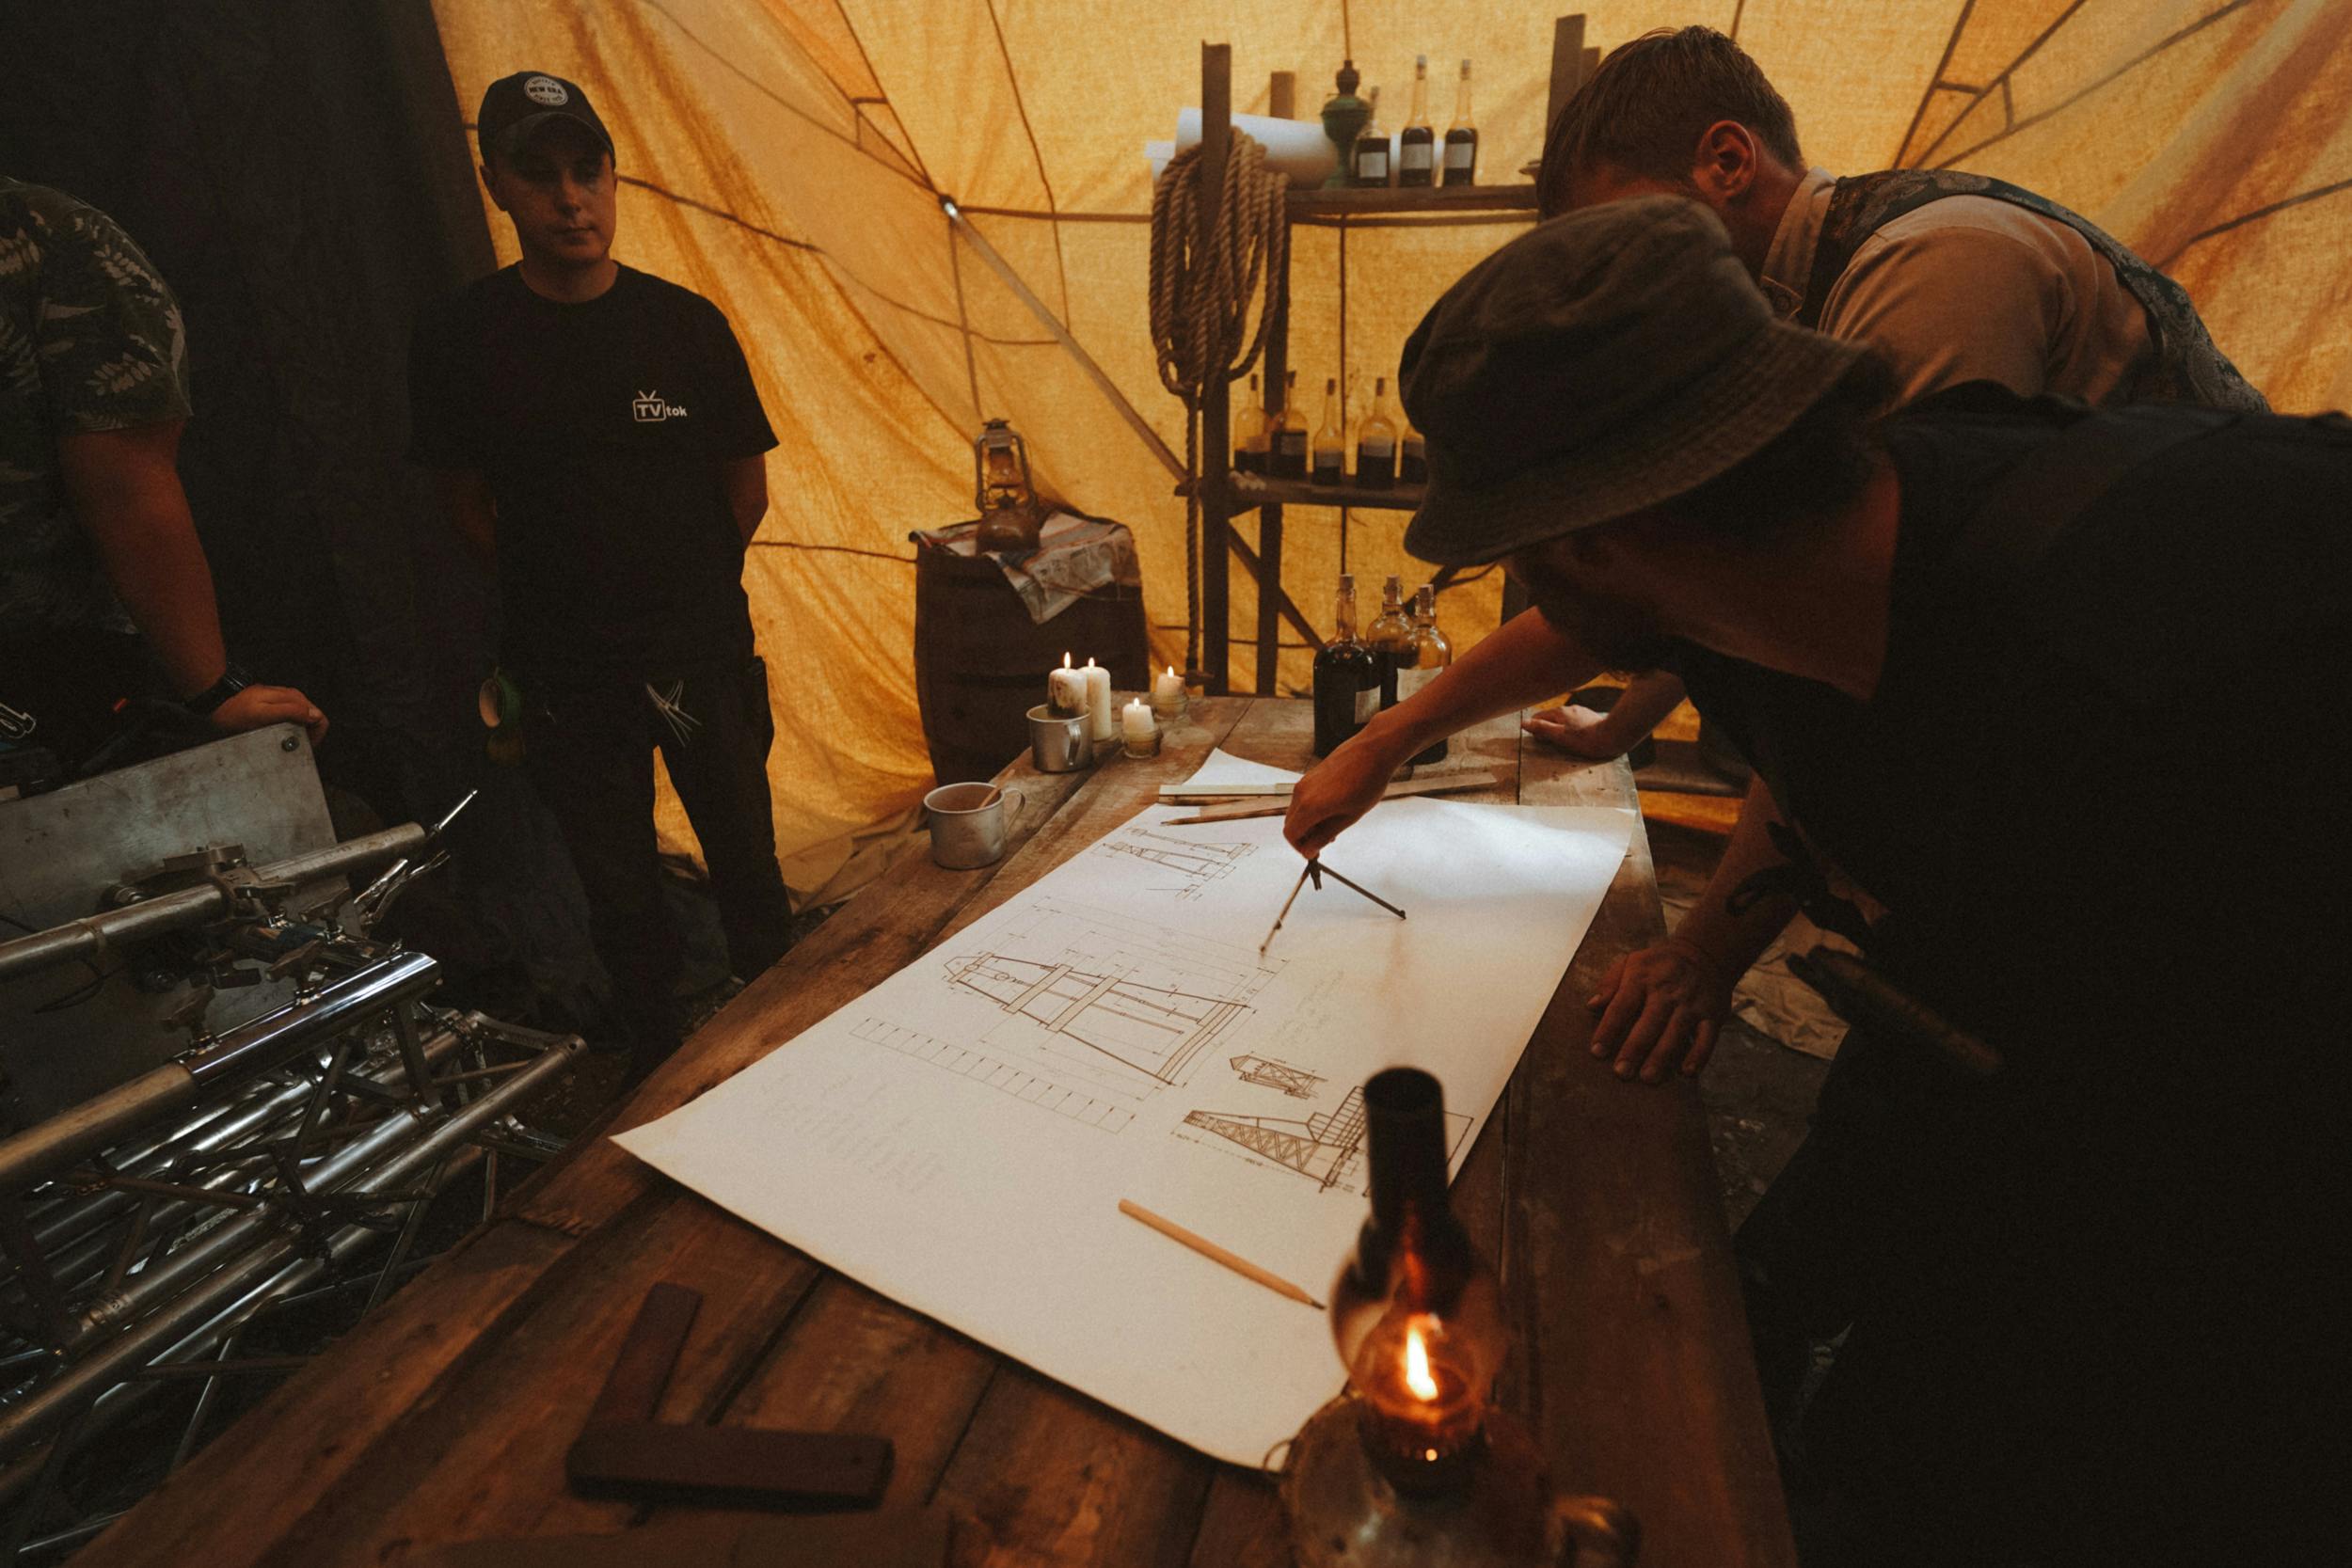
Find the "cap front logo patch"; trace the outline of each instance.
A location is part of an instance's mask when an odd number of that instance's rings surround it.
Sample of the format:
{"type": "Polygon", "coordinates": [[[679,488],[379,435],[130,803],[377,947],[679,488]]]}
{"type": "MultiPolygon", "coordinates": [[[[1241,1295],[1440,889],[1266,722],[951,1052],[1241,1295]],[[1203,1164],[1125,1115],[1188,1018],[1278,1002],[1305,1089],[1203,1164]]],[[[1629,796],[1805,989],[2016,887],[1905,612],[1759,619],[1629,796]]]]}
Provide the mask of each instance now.
{"type": "Polygon", "coordinates": [[[522,91],[534,103],[549,107],[559,106],[569,102],[569,94],[561,83],[546,75],[534,75],[524,82],[522,91]]]}
{"type": "Polygon", "coordinates": [[[671,419],[682,419],[688,417],[688,410],[681,405],[667,402],[658,392],[641,390],[632,403],[633,417],[637,422],[659,422],[671,419]]]}

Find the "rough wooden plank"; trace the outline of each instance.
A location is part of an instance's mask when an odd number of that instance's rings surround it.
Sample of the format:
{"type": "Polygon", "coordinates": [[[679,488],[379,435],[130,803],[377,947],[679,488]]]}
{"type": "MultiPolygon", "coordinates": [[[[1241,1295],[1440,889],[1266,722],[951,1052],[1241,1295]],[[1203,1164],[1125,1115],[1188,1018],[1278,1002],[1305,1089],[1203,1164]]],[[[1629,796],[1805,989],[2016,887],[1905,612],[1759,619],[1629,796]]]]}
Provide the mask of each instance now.
{"type": "Polygon", "coordinates": [[[1274,1480],[1264,1473],[1220,1465],[1211,1486],[1188,1560],[1188,1568],[1292,1568],[1293,1560],[1274,1480]]]}
{"type": "MultiPolygon", "coordinates": [[[[1594,1019],[1583,1003],[1615,958],[1665,933],[1645,835],[1637,824],[1628,857],[1513,1082],[1504,1141],[1509,1164],[1505,1295],[1531,1398],[1518,1403],[1534,1422],[1560,1487],[1620,1498],[1640,1519],[1647,1562],[1775,1568],[1795,1562],[1722,1217],[1704,1111],[1692,1084],[1625,1084],[1588,1051],[1594,1019]]],[[[1625,764],[1583,765],[1528,741],[1521,797],[1529,804],[1625,804],[1633,797],[1625,764]]]]}
{"type": "Polygon", "coordinates": [[[332,1351],[298,1372],[245,1417],[231,1434],[210,1445],[75,1560],[91,1564],[196,1564],[246,1560],[342,1482],[367,1457],[373,1438],[442,1380],[465,1376],[474,1359],[475,1328],[527,1296],[573,1244],[569,1238],[510,1221],[470,1237],[345,1337],[332,1351]],[[267,1432],[267,1469],[253,1465],[256,1449],[242,1433],[267,1432]]]}

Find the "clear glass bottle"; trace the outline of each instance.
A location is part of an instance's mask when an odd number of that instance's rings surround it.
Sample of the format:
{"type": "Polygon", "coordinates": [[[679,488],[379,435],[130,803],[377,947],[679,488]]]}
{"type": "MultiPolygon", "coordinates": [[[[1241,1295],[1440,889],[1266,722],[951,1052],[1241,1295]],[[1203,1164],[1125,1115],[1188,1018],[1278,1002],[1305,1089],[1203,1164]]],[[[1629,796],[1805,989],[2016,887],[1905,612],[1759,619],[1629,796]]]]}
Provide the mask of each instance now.
{"type": "Polygon", "coordinates": [[[1385,582],[1382,609],[1363,636],[1375,657],[1381,689],[1381,706],[1392,705],[1398,699],[1398,675],[1413,657],[1413,636],[1411,620],[1402,602],[1401,578],[1391,574],[1385,582]]]}
{"type": "Polygon", "coordinates": [[[1358,733],[1378,709],[1381,684],[1372,653],[1357,637],[1354,577],[1343,574],[1339,579],[1333,639],[1317,653],[1311,673],[1314,720],[1314,755],[1324,756],[1358,733]]]}
{"type": "Polygon", "coordinates": [[[1401,187],[1429,186],[1433,183],[1434,135],[1427,114],[1426,55],[1417,56],[1410,114],[1399,138],[1397,184],[1401,187]]]}
{"type": "Polygon", "coordinates": [[[1376,378],[1374,401],[1360,427],[1358,439],[1355,482],[1359,487],[1383,489],[1394,487],[1397,469],[1397,430],[1387,410],[1386,377],[1376,378]]]}
{"type": "Polygon", "coordinates": [[[1342,403],[1338,391],[1336,378],[1327,378],[1327,398],[1323,420],[1312,440],[1311,477],[1316,484],[1343,485],[1346,442],[1342,403]]]}
{"type": "Polygon", "coordinates": [[[1471,67],[1470,59],[1461,62],[1455,116],[1444,137],[1442,183],[1449,186],[1473,184],[1479,135],[1473,123],[1471,104],[1471,67]]]}
{"type": "Polygon", "coordinates": [[[1282,410],[1273,428],[1269,460],[1269,472],[1277,477],[1304,478],[1308,470],[1309,450],[1309,430],[1303,411],[1298,406],[1296,391],[1296,371],[1287,372],[1282,410]]]}
{"type": "Polygon", "coordinates": [[[1379,87],[1374,86],[1365,96],[1371,112],[1351,150],[1350,184],[1359,187],[1388,187],[1391,182],[1392,150],[1389,133],[1379,119],[1379,87]]]}
{"type": "Polygon", "coordinates": [[[1248,394],[1233,420],[1234,453],[1232,467],[1238,471],[1263,475],[1267,470],[1267,424],[1257,374],[1248,376],[1248,394]]]}
{"type": "MultiPolygon", "coordinates": [[[[1397,681],[1399,702],[1409,699],[1452,663],[1453,654],[1450,642],[1437,624],[1435,586],[1424,583],[1415,594],[1411,615],[1412,641],[1410,658],[1400,667],[1397,681]]],[[[1448,754],[1449,741],[1441,737],[1410,760],[1413,767],[1441,761],[1448,754]]]]}

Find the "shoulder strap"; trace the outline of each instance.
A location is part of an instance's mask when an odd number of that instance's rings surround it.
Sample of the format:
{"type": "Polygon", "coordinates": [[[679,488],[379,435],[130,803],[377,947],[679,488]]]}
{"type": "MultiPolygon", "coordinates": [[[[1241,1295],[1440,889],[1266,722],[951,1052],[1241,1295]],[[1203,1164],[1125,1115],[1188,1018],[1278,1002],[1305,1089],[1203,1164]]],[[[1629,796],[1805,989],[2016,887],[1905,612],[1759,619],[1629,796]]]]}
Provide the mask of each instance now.
{"type": "Polygon", "coordinates": [[[1945,570],[1967,581],[2013,587],[2041,562],[2052,546],[2128,473],[2164,451],[2237,422],[2241,415],[2218,410],[2169,405],[2121,408],[2089,414],[2017,465],[1977,509],[1946,559],[1945,570]]]}

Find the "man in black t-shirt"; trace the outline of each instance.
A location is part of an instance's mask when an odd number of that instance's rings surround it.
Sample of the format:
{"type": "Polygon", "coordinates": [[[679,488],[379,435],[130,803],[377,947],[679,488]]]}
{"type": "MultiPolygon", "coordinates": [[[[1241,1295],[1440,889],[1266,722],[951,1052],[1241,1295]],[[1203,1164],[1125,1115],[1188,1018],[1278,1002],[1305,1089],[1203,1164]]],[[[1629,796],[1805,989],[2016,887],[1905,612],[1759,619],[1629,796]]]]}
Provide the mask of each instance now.
{"type": "Polygon", "coordinates": [[[1787,1460],[1804,1561],[1827,1565],[2323,1560],[2339,1510],[2347,1292],[2329,1176],[2351,1107],[2338,977],[2348,950],[2341,784],[2324,746],[2271,749],[2249,782],[2250,741],[2352,730],[2351,423],[2176,407],[2091,412],[1978,384],[1875,421],[1894,385],[1871,351],[1776,321],[1705,208],[1667,196],[1598,207],[1544,225],[1471,270],[1422,322],[1404,353],[1406,405],[1427,439],[1432,481],[1406,543],[1445,565],[1508,560],[1536,604],[1300,781],[1286,831],[1311,855],[1373,805],[1395,768],[1438,736],[1631,664],[1677,668],[1704,714],[1734,732],[1788,821],[1872,912],[1864,949],[1882,974],[2000,1053],[1989,1079],[1949,1068],[1926,1037],[1883,1029],[1877,1051],[1840,1053],[1793,1173],[1870,1194],[1807,1243],[1838,1263],[1831,1293],[1850,1330],[1787,1460]],[[2206,710],[2197,687],[2240,668],[2265,673],[2206,710]]]}
{"type": "Polygon", "coordinates": [[[700,842],[737,973],[748,978],[769,968],[788,944],[789,906],[776,863],[765,761],[774,733],[740,579],[743,553],[768,505],[763,453],[776,444],[726,317],[700,295],[612,261],[616,182],[611,135],[576,84],[529,71],[491,84],[478,115],[485,183],[515,226],[522,261],[466,289],[419,325],[411,356],[412,458],[437,470],[458,530],[497,575],[502,609],[501,664],[525,695],[527,766],[565,836],[590,905],[594,941],[614,982],[641,1070],[675,1046],[679,946],[664,912],[654,828],[652,754],[657,744],[700,842]]]}

